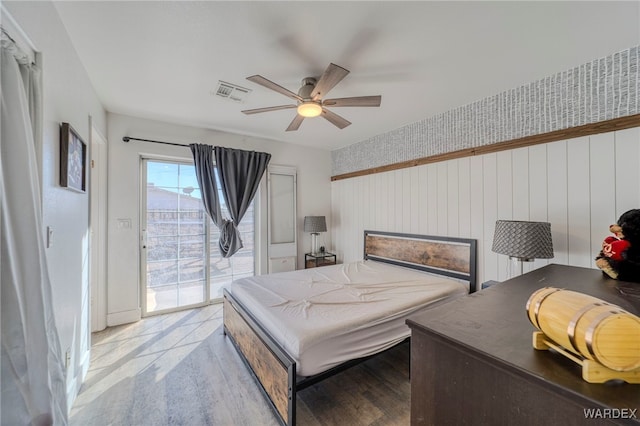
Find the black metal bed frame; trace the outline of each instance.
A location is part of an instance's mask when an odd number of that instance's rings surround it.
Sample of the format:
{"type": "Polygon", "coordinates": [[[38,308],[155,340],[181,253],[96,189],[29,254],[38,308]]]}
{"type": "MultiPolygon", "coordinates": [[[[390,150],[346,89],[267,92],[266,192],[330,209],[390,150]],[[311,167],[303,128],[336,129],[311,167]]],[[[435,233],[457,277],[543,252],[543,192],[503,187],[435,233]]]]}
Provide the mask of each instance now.
{"type": "MultiPolygon", "coordinates": [[[[224,294],[224,299],[240,316],[278,361],[288,376],[288,393],[287,420],[283,418],[268,391],[256,373],[250,361],[242,351],[232,332],[227,327],[226,320],[224,326],[224,334],[229,337],[244,363],[258,384],[260,389],[282,425],[296,425],[296,414],[297,392],[369,359],[394,348],[398,345],[407,342],[408,338],[390,348],[373,355],[348,361],[316,375],[305,377],[298,377],[296,371],[296,362],[269,334],[251,312],[247,309],[225,289],[224,294]]],[[[378,261],[411,268],[468,281],[470,288],[470,293],[476,291],[476,240],[460,238],[432,236],[427,236],[412,234],[370,231],[364,231],[365,242],[368,235],[377,235],[412,239],[416,239],[464,244],[469,246],[470,273],[466,274],[438,269],[431,268],[427,266],[404,262],[377,256],[368,255],[365,248],[364,259],[378,261]]]]}

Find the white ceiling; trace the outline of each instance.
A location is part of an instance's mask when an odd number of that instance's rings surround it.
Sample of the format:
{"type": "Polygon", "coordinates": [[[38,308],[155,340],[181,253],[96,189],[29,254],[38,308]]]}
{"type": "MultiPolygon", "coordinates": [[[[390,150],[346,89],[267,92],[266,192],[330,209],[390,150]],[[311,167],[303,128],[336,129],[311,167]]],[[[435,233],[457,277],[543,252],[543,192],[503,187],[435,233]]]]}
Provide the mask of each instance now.
{"type": "Polygon", "coordinates": [[[640,43],[640,2],[598,2],[404,2],[394,1],[352,2],[300,1],[276,2],[160,1],[118,2],[78,1],[56,3],[59,14],[105,108],[111,112],[261,137],[328,149],[339,148],[579,65],[640,43]],[[336,108],[332,110],[354,123],[341,131],[321,117],[304,121],[297,132],[284,132],[296,113],[292,109],[245,116],[240,110],[292,103],[289,98],[246,80],[247,76],[259,74],[296,93],[303,77],[320,75],[331,61],[352,72],[330,92],[330,98],[382,94],[381,108],[336,108]],[[220,79],[253,90],[245,103],[235,103],[211,95],[220,79]]]}

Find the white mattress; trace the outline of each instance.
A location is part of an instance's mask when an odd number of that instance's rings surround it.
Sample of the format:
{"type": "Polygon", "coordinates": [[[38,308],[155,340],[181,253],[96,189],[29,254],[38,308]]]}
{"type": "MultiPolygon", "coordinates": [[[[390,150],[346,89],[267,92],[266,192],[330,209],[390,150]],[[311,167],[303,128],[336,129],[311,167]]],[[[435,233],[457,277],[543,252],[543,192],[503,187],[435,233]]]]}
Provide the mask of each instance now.
{"type": "Polygon", "coordinates": [[[377,353],[398,343],[410,335],[410,331],[405,322],[406,317],[433,303],[468,293],[468,285],[457,280],[432,274],[373,261],[361,261],[352,263],[244,278],[233,282],[228,289],[259,321],[296,362],[298,375],[307,376],[317,374],[346,361],[377,353]]]}

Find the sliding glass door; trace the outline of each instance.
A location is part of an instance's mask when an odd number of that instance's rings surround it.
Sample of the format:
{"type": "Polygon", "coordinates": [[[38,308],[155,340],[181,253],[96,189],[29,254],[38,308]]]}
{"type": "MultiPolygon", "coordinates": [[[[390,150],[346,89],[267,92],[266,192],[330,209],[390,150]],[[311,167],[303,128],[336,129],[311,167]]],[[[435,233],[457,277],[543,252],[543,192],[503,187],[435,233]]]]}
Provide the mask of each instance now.
{"type": "MultiPolygon", "coordinates": [[[[237,278],[254,274],[254,223],[253,204],[240,226],[244,247],[230,259],[222,258],[217,247],[218,233],[202,206],[200,189],[197,182],[193,165],[189,163],[150,159],[143,159],[143,186],[141,251],[142,299],[143,314],[147,315],[204,305],[222,298],[222,287],[237,278]]],[[[220,200],[224,201],[219,191],[220,200]]]]}

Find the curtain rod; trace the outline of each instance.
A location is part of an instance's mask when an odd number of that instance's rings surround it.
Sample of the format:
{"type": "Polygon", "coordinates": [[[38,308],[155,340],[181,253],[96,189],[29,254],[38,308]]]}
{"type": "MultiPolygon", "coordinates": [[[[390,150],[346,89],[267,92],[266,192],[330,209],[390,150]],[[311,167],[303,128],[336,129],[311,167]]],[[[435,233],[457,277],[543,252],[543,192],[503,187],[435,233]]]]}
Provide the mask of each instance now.
{"type": "Polygon", "coordinates": [[[121,139],[125,142],[129,142],[130,140],[134,140],[146,142],[147,142],[170,145],[176,146],[189,147],[189,145],[169,142],[160,141],[145,139],[136,138],[132,137],[125,136],[121,139]]]}
{"type": "Polygon", "coordinates": [[[16,44],[16,42],[4,28],[0,25],[0,30],[4,36],[6,36],[12,43],[16,44]]]}
{"type": "Polygon", "coordinates": [[[2,25],[2,34],[5,34],[21,54],[28,58],[28,62],[39,65],[40,60],[35,61],[38,50],[32,41],[22,28],[8,11],[4,5],[0,4],[0,16],[3,16],[4,25],[2,25]]]}
{"type": "Polygon", "coordinates": [[[28,64],[35,63],[35,59],[30,55],[26,52],[23,49],[9,33],[4,27],[0,26],[1,33],[0,38],[0,44],[4,49],[4,47],[8,48],[9,52],[13,55],[17,62],[24,65],[28,64]]]}

